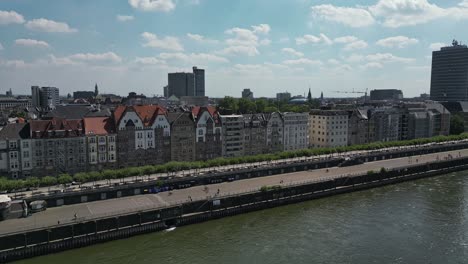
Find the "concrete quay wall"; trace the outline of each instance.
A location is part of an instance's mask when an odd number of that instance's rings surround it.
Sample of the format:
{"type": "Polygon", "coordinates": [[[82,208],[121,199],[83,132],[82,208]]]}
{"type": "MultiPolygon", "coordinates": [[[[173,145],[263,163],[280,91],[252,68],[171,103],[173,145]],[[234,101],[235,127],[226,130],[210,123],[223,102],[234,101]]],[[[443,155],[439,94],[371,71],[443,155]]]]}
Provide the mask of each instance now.
{"type": "MultiPolygon", "coordinates": [[[[197,177],[189,176],[160,181],[151,181],[89,190],[85,190],[77,192],[62,193],[51,195],[38,195],[26,198],[28,202],[36,200],[46,200],[48,207],[52,207],[118,198],[148,193],[150,189],[157,188],[162,182],[162,187],[167,187],[171,189],[181,189],[199,185],[207,185],[215,183],[227,182],[233,180],[239,180],[303,171],[333,167],[344,161],[344,158],[335,157],[335,158],[310,161],[299,161],[294,163],[284,164],[273,164],[268,167],[262,167],[242,169],[237,169],[233,171],[219,172],[197,177]]],[[[399,150],[388,152],[377,151],[359,157],[365,162],[382,160],[441,152],[468,148],[468,143],[460,143],[456,144],[450,144],[427,147],[423,147],[409,150],[399,150]]]]}
{"type": "Polygon", "coordinates": [[[386,172],[361,175],[350,177],[344,177],[300,185],[243,194],[229,197],[222,197],[165,208],[145,211],[126,215],[119,215],[90,221],[7,235],[0,237],[0,262],[7,262],[61,251],[141,234],[163,230],[169,226],[181,226],[210,220],[304,201],[333,195],[362,190],[395,183],[444,174],[457,171],[468,170],[468,158],[461,158],[433,163],[401,168],[386,172]]]}

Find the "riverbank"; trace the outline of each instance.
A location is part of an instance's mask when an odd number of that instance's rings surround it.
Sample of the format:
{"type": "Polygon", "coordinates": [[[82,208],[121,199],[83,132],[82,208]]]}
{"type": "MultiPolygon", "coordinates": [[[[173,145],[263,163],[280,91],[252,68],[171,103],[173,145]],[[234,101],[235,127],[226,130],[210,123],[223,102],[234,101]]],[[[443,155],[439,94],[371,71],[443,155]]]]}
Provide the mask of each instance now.
{"type": "Polygon", "coordinates": [[[415,264],[438,263],[464,263],[468,256],[468,213],[465,209],[468,198],[468,173],[461,172],[351,193],[229,217],[198,224],[181,227],[172,232],[158,232],[35,258],[18,262],[18,264],[40,264],[57,263],[80,264],[125,264],[129,263],[150,264],[156,263],[175,264],[236,264],[243,263],[274,264],[293,263],[298,264],[321,263],[346,263],[351,264],[374,263],[410,263],[415,264]]]}
{"type": "Polygon", "coordinates": [[[164,229],[170,225],[180,226],[233,215],[294,203],[317,198],[376,187],[420,178],[433,176],[455,171],[468,170],[467,158],[456,159],[402,167],[389,171],[342,177],[293,186],[265,190],[236,196],[215,198],[207,200],[188,203],[175,207],[163,209],[145,211],[132,214],[117,216],[65,226],[2,237],[0,244],[13,249],[3,251],[0,255],[5,261],[26,257],[30,257],[98,243],[164,229]]]}

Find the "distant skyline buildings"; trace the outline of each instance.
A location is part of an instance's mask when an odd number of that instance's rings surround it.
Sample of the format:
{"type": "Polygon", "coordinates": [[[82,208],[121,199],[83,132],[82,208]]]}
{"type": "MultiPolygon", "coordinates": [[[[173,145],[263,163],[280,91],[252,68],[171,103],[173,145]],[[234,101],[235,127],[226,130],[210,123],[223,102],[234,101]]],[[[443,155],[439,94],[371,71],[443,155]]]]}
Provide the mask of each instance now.
{"type": "Polygon", "coordinates": [[[32,106],[35,107],[47,108],[52,109],[56,107],[56,106],[60,104],[59,91],[59,89],[55,87],[46,87],[32,86],[31,88],[32,102],[32,106]]]}
{"type": "Polygon", "coordinates": [[[255,87],[255,97],[263,97],[287,89],[293,94],[303,94],[306,87],[311,85],[314,97],[323,90],[327,96],[336,96],[331,91],[373,89],[401,89],[407,98],[429,93],[431,61],[431,52],[447,45],[453,37],[462,37],[468,20],[468,7],[464,0],[414,0],[284,1],[233,1],[223,2],[211,0],[195,1],[163,0],[173,4],[170,11],[131,5],[128,1],[104,2],[98,6],[91,6],[82,1],[76,1],[62,5],[51,5],[45,10],[40,1],[23,0],[19,1],[0,1],[0,81],[0,92],[4,93],[11,87],[16,94],[29,94],[30,85],[57,86],[64,95],[86,89],[98,81],[102,92],[125,95],[130,91],[151,95],[161,95],[167,82],[167,72],[191,72],[194,64],[205,70],[205,94],[213,97],[238,96],[244,87],[255,87]],[[133,17],[122,21],[120,17],[133,17]]]}
{"type": "Polygon", "coordinates": [[[179,98],[186,96],[194,96],[201,97],[205,96],[205,69],[200,69],[194,66],[193,68],[193,72],[191,73],[184,72],[168,73],[168,85],[164,89],[164,96],[169,97],[173,95],[179,98]]]}
{"type": "Polygon", "coordinates": [[[438,51],[433,51],[432,62],[431,84],[430,93],[430,99],[437,101],[446,101],[450,102],[463,101],[468,101],[468,47],[455,40],[453,40],[452,46],[443,47],[438,51]]]}

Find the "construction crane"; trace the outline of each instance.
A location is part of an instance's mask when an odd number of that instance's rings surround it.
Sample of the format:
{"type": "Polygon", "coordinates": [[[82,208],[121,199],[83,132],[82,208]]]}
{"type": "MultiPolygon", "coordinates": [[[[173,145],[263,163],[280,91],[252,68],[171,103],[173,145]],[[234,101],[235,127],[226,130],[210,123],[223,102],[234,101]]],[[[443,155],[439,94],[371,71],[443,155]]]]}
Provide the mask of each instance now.
{"type": "Polygon", "coordinates": [[[367,102],[367,99],[368,89],[367,87],[365,91],[358,91],[354,90],[354,87],[352,91],[334,91],[335,93],[352,94],[364,94],[365,98],[365,102],[367,102]]]}

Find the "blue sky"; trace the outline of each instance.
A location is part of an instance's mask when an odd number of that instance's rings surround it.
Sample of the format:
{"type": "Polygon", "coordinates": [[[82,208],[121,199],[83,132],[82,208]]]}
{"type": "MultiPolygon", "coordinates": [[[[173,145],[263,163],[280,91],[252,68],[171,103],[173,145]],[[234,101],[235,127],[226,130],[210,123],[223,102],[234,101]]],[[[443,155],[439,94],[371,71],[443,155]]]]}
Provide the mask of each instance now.
{"type": "Polygon", "coordinates": [[[310,0],[152,0],[0,0],[0,93],[12,88],[15,94],[28,94],[32,85],[57,86],[63,95],[78,90],[91,90],[97,82],[102,92],[124,94],[132,91],[149,95],[162,94],[163,86],[167,84],[167,72],[188,71],[195,65],[206,69],[206,88],[208,96],[219,97],[227,95],[239,96],[243,88],[250,88],[256,96],[274,97],[276,92],[288,91],[294,94],[305,94],[310,86],[314,97],[318,97],[322,90],[327,97],[341,96],[334,91],[343,91],[388,88],[403,89],[405,96],[415,96],[429,91],[431,51],[450,43],[453,38],[468,42],[466,30],[468,23],[468,0],[342,0],[332,1],[310,0]]]}

